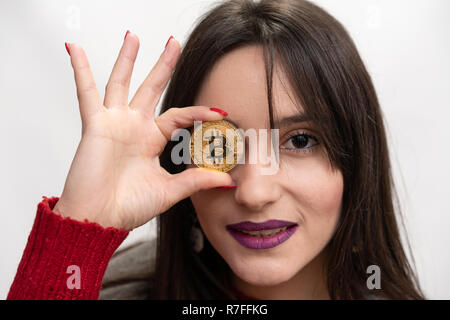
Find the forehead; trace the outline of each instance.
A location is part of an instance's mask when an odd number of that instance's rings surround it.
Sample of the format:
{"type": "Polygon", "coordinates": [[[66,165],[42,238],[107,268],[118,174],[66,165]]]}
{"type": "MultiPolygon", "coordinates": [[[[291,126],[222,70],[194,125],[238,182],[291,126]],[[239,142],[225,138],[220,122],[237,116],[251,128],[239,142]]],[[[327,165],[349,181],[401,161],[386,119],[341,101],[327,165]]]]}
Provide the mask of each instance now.
{"type": "MultiPolygon", "coordinates": [[[[202,83],[194,104],[196,105],[215,106],[223,109],[228,112],[229,118],[239,123],[240,127],[264,128],[269,127],[269,112],[265,66],[262,45],[247,45],[235,49],[222,56],[214,65],[202,83]]],[[[286,77],[279,65],[274,61],[272,90],[274,114],[275,119],[287,117],[299,113],[298,103],[286,77]]]]}

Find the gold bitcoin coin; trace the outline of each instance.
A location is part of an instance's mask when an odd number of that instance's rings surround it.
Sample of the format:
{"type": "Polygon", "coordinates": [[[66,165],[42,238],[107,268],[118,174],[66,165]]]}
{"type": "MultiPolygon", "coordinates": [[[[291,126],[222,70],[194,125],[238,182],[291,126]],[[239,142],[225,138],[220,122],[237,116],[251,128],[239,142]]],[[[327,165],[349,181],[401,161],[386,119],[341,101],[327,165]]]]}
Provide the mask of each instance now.
{"type": "Polygon", "coordinates": [[[216,121],[206,121],[195,127],[191,135],[190,144],[190,152],[193,163],[199,167],[218,170],[223,172],[227,172],[233,168],[239,163],[243,156],[244,140],[242,132],[229,122],[225,120],[220,120],[216,121]]]}

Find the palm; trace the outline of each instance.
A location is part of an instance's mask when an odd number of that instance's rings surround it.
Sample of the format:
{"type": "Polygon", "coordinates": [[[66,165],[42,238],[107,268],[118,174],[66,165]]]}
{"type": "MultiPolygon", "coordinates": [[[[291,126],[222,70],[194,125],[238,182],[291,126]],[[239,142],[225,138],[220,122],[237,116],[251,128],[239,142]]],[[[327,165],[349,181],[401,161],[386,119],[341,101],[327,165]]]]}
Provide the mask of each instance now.
{"type": "Polygon", "coordinates": [[[91,155],[79,165],[79,172],[85,172],[88,176],[75,180],[84,185],[75,186],[77,190],[84,190],[85,196],[97,194],[91,201],[83,203],[87,208],[102,215],[107,215],[114,212],[118,215],[115,219],[125,216],[136,225],[141,225],[162,210],[167,200],[164,195],[166,182],[169,175],[164,169],[160,167],[158,155],[165,145],[166,139],[159,130],[154,121],[148,121],[140,113],[131,111],[128,107],[108,110],[100,113],[91,119],[92,126],[88,127],[80,145],[83,151],[91,155]]]}

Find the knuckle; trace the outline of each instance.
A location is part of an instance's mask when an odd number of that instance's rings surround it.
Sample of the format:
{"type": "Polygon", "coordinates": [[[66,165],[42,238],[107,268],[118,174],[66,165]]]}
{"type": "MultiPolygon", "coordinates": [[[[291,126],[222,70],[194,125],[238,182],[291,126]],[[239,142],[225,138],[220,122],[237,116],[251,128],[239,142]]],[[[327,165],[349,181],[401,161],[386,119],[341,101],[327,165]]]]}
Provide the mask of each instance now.
{"type": "Polygon", "coordinates": [[[128,54],[124,54],[122,57],[126,62],[134,64],[136,59],[135,56],[132,56],[128,54]]]}
{"type": "Polygon", "coordinates": [[[157,120],[172,121],[175,117],[176,119],[177,110],[175,110],[179,108],[173,107],[167,110],[158,117],[157,120]]]}
{"type": "Polygon", "coordinates": [[[171,117],[176,115],[177,113],[178,115],[179,108],[173,107],[171,108],[170,108],[165,112],[166,114],[167,115],[171,117]]]}
{"type": "Polygon", "coordinates": [[[191,184],[191,188],[196,191],[200,191],[202,188],[201,184],[198,178],[198,176],[200,173],[201,172],[196,169],[194,169],[188,173],[190,174],[189,180],[191,184]]]}
{"type": "Polygon", "coordinates": [[[90,67],[88,63],[84,63],[79,65],[74,66],[74,69],[78,72],[90,71],[90,67]]]}
{"type": "Polygon", "coordinates": [[[149,96],[154,97],[158,95],[158,93],[152,85],[143,84],[140,88],[140,90],[141,90],[148,93],[149,96]]]}
{"type": "Polygon", "coordinates": [[[154,83],[150,85],[150,91],[151,89],[154,95],[158,95],[163,91],[165,86],[163,84],[159,83],[154,83]]]}
{"type": "Polygon", "coordinates": [[[127,79],[123,78],[114,78],[109,80],[105,87],[106,92],[107,91],[112,88],[117,87],[127,88],[129,83],[127,79]]]}
{"type": "Polygon", "coordinates": [[[85,94],[92,92],[96,90],[96,86],[94,82],[90,82],[78,88],[77,92],[78,98],[80,98],[85,94]]]}

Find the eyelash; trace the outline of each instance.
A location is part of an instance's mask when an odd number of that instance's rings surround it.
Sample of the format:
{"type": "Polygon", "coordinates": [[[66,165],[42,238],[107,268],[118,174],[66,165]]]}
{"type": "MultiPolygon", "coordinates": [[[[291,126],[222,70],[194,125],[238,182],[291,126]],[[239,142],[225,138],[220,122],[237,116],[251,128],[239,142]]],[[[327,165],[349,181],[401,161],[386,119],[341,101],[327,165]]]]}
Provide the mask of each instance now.
{"type": "Polygon", "coordinates": [[[318,139],[314,136],[303,131],[298,131],[290,134],[287,139],[286,142],[291,141],[291,139],[297,136],[303,136],[307,137],[308,141],[308,144],[311,144],[310,140],[312,140],[316,143],[311,146],[302,148],[303,149],[287,148],[279,148],[288,152],[302,153],[307,154],[305,153],[310,153],[314,151],[316,146],[319,144],[318,139]]]}

